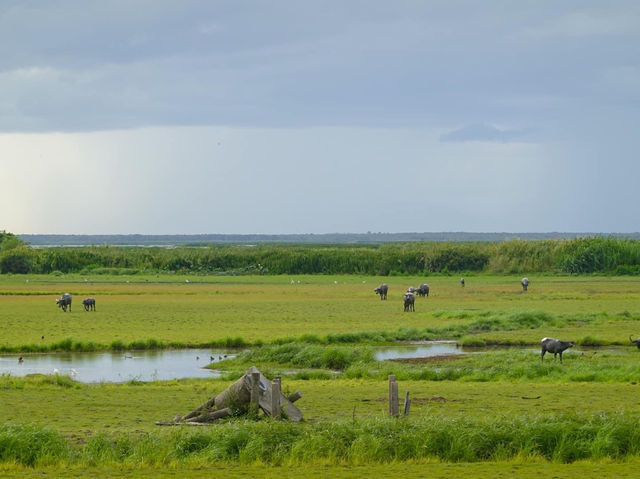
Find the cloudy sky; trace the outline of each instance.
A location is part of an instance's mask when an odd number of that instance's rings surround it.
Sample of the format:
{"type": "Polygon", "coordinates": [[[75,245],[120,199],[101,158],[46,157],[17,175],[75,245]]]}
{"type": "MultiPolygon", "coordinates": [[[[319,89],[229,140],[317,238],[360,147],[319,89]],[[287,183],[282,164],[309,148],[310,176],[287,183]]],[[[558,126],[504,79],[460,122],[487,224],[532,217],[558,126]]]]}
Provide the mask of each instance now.
{"type": "Polygon", "coordinates": [[[0,11],[0,229],[16,233],[120,234],[406,232],[472,231],[477,232],[639,232],[638,188],[640,179],[640,1],[495,1],[328,0],[322,2],[239,0],[109,0],[1,0],[0,11]]]}

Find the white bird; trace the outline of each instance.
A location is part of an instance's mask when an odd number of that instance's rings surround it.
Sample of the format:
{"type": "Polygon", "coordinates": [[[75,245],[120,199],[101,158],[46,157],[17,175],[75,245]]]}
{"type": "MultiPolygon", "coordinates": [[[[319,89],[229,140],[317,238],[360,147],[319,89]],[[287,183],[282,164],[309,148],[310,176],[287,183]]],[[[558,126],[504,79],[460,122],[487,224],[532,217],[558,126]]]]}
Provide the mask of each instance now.
{"type": "Polygon", "coordinates": [[[76,370],[72,368],[71,371],[71,375],[74,377],[78,375],[76,374],[78,374],[76,370]]]}
{"type": "Polygon", "coordinates": [[[54,368],[53,373],[57,375],[59,374],[59,370],[56,368],[54,368]]]}

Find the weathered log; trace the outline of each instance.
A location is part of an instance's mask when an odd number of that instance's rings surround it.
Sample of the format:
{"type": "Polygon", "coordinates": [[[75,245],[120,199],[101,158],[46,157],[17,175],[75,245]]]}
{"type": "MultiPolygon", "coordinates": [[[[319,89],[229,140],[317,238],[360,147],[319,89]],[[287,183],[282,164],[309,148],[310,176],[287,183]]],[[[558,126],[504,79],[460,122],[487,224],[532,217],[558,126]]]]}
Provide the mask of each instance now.
{"type": "Polygon", "coordinates": [[[229,408],[226,408],[221,410],[216,410],[204,413],[187,421],[188,422],[208,423],[216,420],[231,416],[233,411],[229,408]]]}
{"type": "Polygon", "coordinates": [[[270,404],[271,408],[271,415],[273,418],[278,420],[281,419],[280,399],[281,393],[281,377],[277,375],[274,379],[271,384],[271,400],[270,404]]]}
{"type": "Polygon", "coordinates": [[[251,399],[251,391],[250,380],[247,374],[246,374],[239,379],[225,390],[219,394],[213,399],[216,409],[223,409],[226,407],[235,407],[239,409],[245,410],[247,409],[251,399]]]}
{"type": "Polygon", "coordinates": [[[296,392],[290,395],[287,399],[292,403],[296,402],[298,400],[302,397],[302,393],[300,391],[296,391],[296,392]]]}
{"type": "Polygon", "coordinates": [[[257,412],[260,406],[260,377],[262,375],[258,372],[251,372],[250,377],[250,401],[249,410],[253,412],[257,412]]]}
{"type": "MultiPolygon", "coordinates": [[[[234,410],[245,412],[249,410],[253,401],[253,407],[262,409],[266,415],[274,417],[283,417],[292,421],[302,421],[302,413],[292,402],[302,397],[301,392],[296,392],[288,398],[281,394],[281,386],[274,391],[273,383],[263,376],[254,365],[239,379],[225,390],[216,396],[182,417],[178,416],[174,421],[157,422],[158,425],[165,425],[184,424],[211,419],[215,420],[218,412],[225,409],[234,410]]],[[[278,386],[282,383],[278,381],[278,386]]]]}
{"type": "Polygon", "coordinates": [[[211,398],[211,399],[204,403],[200,406],[183,417],[184,421],[192,417],[199,415],[202,411],[210,409],[215,406],[215,398],[211,398]]]}
{"type": "Polygon", "coordinates": [[[409,391],[407,391],[405,396],[404,405],[404,416],[408,416],[410,411],[410,407],[411,401],[409,395],[410,394],[409,391]]]}

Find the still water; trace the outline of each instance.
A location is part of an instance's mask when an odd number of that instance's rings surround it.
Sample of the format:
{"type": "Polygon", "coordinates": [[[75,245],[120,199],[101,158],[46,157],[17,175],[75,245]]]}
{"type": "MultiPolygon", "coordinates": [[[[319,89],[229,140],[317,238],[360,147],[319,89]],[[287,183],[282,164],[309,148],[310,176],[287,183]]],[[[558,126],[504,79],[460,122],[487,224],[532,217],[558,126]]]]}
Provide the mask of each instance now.
{"type": "Polygon", "coordinates": [[[202,368],[211,363],[219,363],[226,354],[228,359],[236,356],[227,351],[207,349],[189,349],[183,350],[139,351],[127,352],[89,352],[11,355],[0,355],[0,374],[8,374],[12,376],[24,376],[30,374],[54,374],[67,375],[77,381],[86,383],[107,382],[125,382],[131,380],[147,381],[186,378],[209,378],[219,376],[221,372],[202,368]],[[23,357],[23,362],[19,363],[19,356],[23,357]]]}
{"type": "Polygon", "coordinates": [[[402,346],[385,347],[377,351],[374,358],[379,361],[394,359],[421,358],[447,355],[454,354],[461,354],[462,348],[457,346],[455,341],[435,341],[427,343],[413,346],[402,345],[402,346]]]}

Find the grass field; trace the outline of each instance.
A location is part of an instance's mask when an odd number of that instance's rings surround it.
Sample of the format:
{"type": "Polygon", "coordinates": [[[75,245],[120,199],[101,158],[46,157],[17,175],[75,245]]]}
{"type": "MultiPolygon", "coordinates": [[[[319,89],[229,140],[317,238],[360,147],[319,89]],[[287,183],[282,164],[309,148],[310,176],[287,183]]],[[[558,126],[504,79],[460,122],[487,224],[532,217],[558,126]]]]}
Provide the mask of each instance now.
{"type": "MultiPolygon", "coordinates": [[[[385,420],[388,374],[397,374],[401,396],[409,390],[413,401],[408,422],[426,428],[431,421],[462,429],[463,424],[490,424],[505,431],[518,421],[542,425],[546,419],[570,426],[594,420],[598,444],[580,445],[580,433],[566,440],[576,441],[576,455],[543,457],[520,450],[499,460],[457,463],[446,460],[447,454],[399,460],[356,455],[346,463],[318,455],[305,466],[264,459],[272,476],[360,477],[364,474],[412,477],[541,477],[632,477],[638,465],[640,444],[623,438],[640,412],[640,353],[627,338],[640,335],[640,278],[616,277],[533,276],[527,294],[522,294],[518,276],[466,275],[466,288],[460,288],[459,277],[437,276],[426,278],[388,277],[389,299],[383,302],[372,292],[382,278],[346,276],[97,276],[0,276],[0,348],[15,351],[112,348],[114,344],[150,346],[201,346],[236,338],[236,342],[264,346],[221,364],[229,373],[221,379],[85,385],[61,377],[0,377],[0,425],[15,427],[51,428],[71,450],[71,456],[51,462],[45,458],[34,463],[38,472],[46,477],[102,477],[125,475],[134,477],[209,476],[216,470],[228,477],[246,477],[255,473],[261,461],[255,450],[240,452],[238,458],[226,463],[199,455],[182,460],[162,458],[145,461],[133,455],[127,459],[87,459],[87,447],[103,437],[113,445],[121,441],[157,441],[157,450],[173,447],[175,428],[158,428],[153,422],[184,414],[226,388],[231,381],[254,363],[267,375],[295,370],[299,373],[284,378],[283,388],[304,394],[298,404],[306,419],[307,442],[327,430],[385,420]],[[459,341],[523,345],[515,348],[480,350],[453,358],[379,362],[372,359],[371,347],[394,340],[455,339],[459,341]],[[547,356],[542,364],[536,347],[545,335],[605,347],[566,351],[563,365],[547,356]],[[416,313],[403,313],[401,297],[405,288],[429,282],[431,297],[416,299],[416,313]],[[62,313],[53,301],[65,291],[74,294],[73,313],[62,313]],[[95,313],[82,311],[81,298],[94,295],[98,306],[95,313]]],[[[1,455],[11,442],[0,434],[0,474],[4,477],[27,477],[35,471],[14,457],[1,455]]],[[[178,433],[197,438],[200,431],[189,430],[178,433]]],[[[350,446],[357,451],[359,441],[371,441],[364,436],[350,446]]],[[[511,444],[506,431],[501,448],[511,444]]]]}
{"type": "MultiPolygon", "coordinates": [[[[161,342],[194,346],[229,337],[239,337],[249,343],[308,334],[323,336],[331,334],[390,331],[400,328],[435,329],[463,325],[479,318],[529,311],[542,312],[565,321],[548,325],[542,336],[570,333],[574,339],[592,335],[607,343],[626,344],[640,317],[640,279],[624,277],[532,277],[529,293],[522,294],[518,277],[490,276],[467,277],[467,287],[461,288],[457,277],[438,276],[426,279],[432,288],[429,298],[417,298],[416,313],[403,314],[402,293],[408,286],[421,284],[426,278],[396,277],[384,278],[390,287],[389,300],[380,302],[372,289],[382,281],[376,277],[288,276],[189,277],[119,276],[88,278],[77,276],[15,276],[0,276],[0,310],[2,314],[3,333],[0,345],[12,347],[30,344],[53,344],[70,337],[76,341],[108,345],[117,339],[125,343],[152,338],[161,342]],[[62,292],[71,292],[75,299],[71,313],[62,313],[54,304],[62,292]],[[82,310],[81,299],[87,296],[96,296],[97,312],[89,314],[82,310]]],[[[537,344],[541,333],[528,328],[520,331],[491,331],[480,335],[495,342],[524,342],[537,344]]]]}

